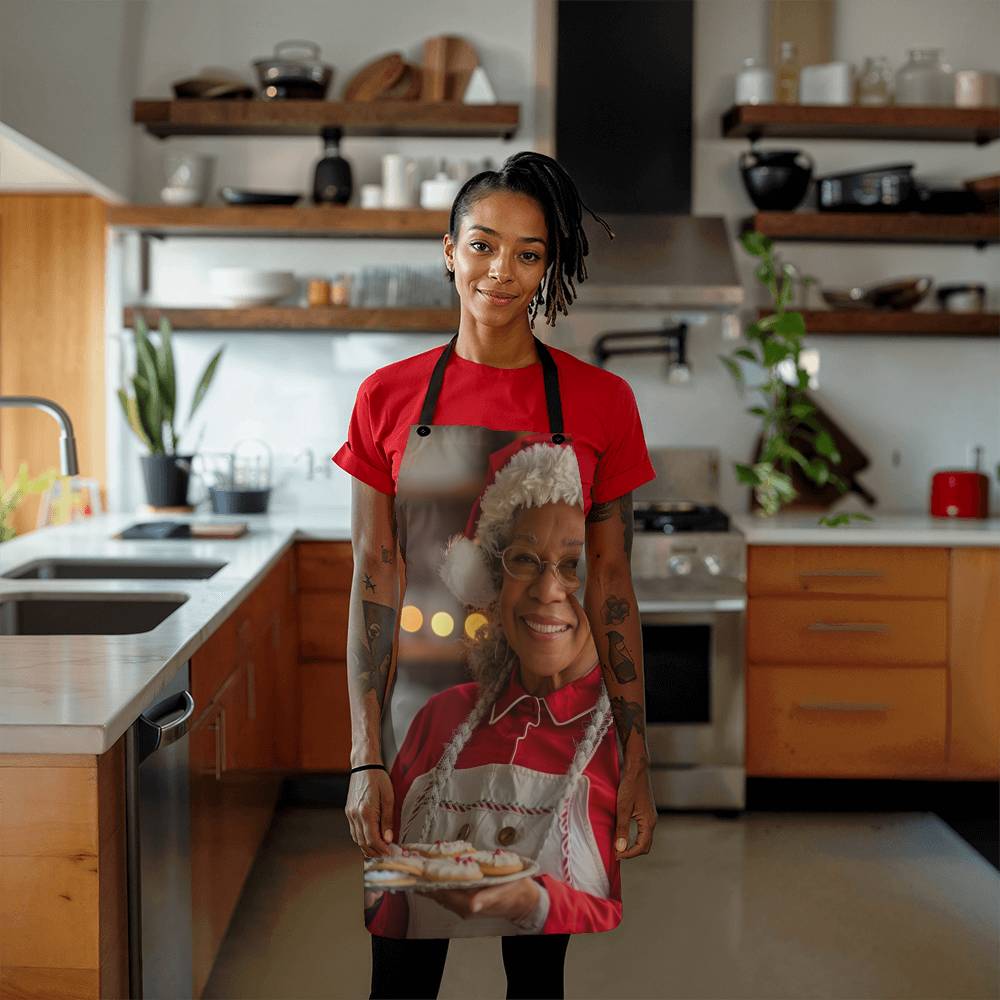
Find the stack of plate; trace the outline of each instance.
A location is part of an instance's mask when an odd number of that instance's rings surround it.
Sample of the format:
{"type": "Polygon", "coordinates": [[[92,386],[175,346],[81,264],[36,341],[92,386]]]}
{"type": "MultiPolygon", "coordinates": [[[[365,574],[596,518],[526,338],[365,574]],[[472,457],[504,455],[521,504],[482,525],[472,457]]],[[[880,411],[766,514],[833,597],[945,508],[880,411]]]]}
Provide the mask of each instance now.
{"type": "Polygon", "coordinates": [[[242,307],[256,306],[273,304],[295,293],[297,284],[294,274],[289,271],[266,270],[244,267],[220,267],[211,269],[209,277],[213,293],[228,305],[242,307]]]}

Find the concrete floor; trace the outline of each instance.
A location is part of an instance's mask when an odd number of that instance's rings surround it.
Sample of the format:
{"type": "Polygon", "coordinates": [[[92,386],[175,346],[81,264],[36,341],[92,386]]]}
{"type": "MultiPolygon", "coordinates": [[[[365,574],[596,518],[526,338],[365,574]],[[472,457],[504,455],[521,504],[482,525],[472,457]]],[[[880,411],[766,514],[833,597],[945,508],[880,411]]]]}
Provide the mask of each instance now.
{"type": "MultiPolygon", "coordinates": [[[[615,932],[571,938],[567,960],[567,998],[799,998],[974,1000],[1000,997],[1000,873],[932,812],[807,813],[747,812],[734,819],[679,813],[660,815],[652,854],[622,864],[625,920],[615,932]]],[[[362,922],[360,860],[341,808],[282,805],[279,810],[243,893],[204,996],[208,998],[365,998],[369,994],[370,940],[362,922]]],[[[468,1000],[505,997],[505,983],[497,938],[452,941],[440,997],[468,1000]]]]}

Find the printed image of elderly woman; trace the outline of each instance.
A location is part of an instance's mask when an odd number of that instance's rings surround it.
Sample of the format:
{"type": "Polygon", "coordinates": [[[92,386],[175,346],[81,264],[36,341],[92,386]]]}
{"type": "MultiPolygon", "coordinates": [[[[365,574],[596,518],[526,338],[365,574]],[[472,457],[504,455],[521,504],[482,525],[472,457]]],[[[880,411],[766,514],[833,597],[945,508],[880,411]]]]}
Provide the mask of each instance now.
{"type": "Polygon", "coordinates": [[[400,831],[399,844],[459,840],[483,850],[507,849],[539,864],[536,874],[481,888],[410,892],[366,892],[366,923],[371,933],[396,938],[446,938],[472,936],[601,932],[618,927],[622,912],[619,864],[613,850],[619,758],[609,701],[588,619],[577,597],[585,527],[582,489],[576,457],[570,445],[520,442],[482,492],[474,528],[448,540],[440,572],[449,589],[467,607],[481,610],[484,622],[467,648],[467,663],[475,679],[433,695],[415,716],[390,772],[395,798],[392,828],[400,831]]]}

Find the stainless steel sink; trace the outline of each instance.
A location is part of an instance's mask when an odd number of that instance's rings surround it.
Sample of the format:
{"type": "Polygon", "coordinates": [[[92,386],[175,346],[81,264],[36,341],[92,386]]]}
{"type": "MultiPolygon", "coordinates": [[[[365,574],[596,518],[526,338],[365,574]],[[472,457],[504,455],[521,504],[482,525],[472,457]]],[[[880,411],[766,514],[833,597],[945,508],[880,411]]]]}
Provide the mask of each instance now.
{"type": "Polygon", "coordinates": [[[74,558],[60,557],[34,560],[16,567],[0,576],[11,579],[207,579],[213,576],[227,564],[223,562],[209,561],[146,561],[118,558],[74,558]]]}
{"type": "Polygon", "coordinates": [[[186,601],[186,597],[141,594],[97,595],[49,593],[0,597],[0,636],[33,635],[124,635],[150,632],[186,601]]]}

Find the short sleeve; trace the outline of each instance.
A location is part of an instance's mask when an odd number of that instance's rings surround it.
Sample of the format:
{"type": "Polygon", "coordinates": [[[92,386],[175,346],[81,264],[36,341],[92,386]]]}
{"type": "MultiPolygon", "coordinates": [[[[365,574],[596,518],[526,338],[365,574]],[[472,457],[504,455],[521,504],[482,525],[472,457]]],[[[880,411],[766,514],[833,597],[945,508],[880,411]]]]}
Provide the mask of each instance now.
{"type": "Polygon", "coordinates": [[[395,488],[390,461],[376,432],[372,417],[369,380],[365,379],[359,388],[348,431],[348,439],[331,459],[349,474],[382,493],[394,496],[395,488]]]}
{"type": "Polygon", "coordinates": [[[612,438],[598,460],[592,490],[593,503],[606,503],[630,492],[639,486],[654,479],[656,474],[649,457],[637,405],[631,388],[626,381],[620,378],[618,390],[607,412],[615,414],[616,418],[611,425],[612,438]]]}

